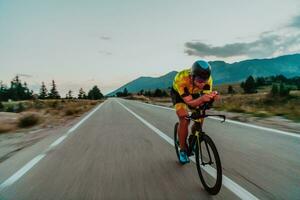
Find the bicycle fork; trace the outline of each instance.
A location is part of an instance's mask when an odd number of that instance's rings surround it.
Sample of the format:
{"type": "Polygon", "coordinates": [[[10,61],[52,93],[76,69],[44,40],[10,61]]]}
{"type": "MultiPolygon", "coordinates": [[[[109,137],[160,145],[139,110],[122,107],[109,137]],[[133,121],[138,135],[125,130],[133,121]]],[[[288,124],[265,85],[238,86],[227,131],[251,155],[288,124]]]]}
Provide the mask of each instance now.
{"type": "MultiPolygon", "coordinates": [[[[195,134],[195,136],[197,143],[200,153],[201,165],[205,166],[205,165],[209,164],[209,165],[213,164],[211,157],[210,151],[207,144],[206,140],[203,140],[203,141],[205,144],[206,149],[208,153],[209,158],[209,162],[204,162],[203,160],[203,156],[202,151],[201,144],[200,140],[202,136],[203,137],[205,134],[204,132],[196,131],[195,134]]],[[[195,143],[194,144],[195,146],[195,143]]]]}

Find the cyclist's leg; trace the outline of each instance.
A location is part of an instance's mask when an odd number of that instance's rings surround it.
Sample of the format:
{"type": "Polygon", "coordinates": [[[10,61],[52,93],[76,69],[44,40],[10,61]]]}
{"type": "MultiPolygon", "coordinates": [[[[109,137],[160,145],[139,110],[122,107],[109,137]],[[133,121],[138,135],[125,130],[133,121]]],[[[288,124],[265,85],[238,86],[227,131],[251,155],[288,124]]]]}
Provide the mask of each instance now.
{"type": "Polygon", "coordinates": [[[188,106],[184,103],[178,103],[176,104],[175,105],[176,113],[179,119],[179,123],[178,132],[180,147],[181,149],[186,151],[187,149],[186,138],[187,140],[188,132],[189,120],[188,120],[184,117],[188,116],[188,106]]]}

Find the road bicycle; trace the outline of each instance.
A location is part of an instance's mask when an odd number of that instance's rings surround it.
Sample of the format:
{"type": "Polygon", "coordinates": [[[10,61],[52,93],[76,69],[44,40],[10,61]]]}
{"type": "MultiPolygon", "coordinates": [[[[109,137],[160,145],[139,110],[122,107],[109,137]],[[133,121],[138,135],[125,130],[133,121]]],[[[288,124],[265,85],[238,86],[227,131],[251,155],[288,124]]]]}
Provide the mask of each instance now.
{"type": "MultiPolygon", "coordinates": [[[[211,108],[213,102],[208,102],[202,106],[192,111],[190,115],[186,117],[186,119],[194,121],[191,132],[188,139],[188,148],[187,153],[189,157],[195,154],[196,163],[198,174],[200,178],[202,184],[205,190],[212,195],[216,195],[220,191],[222,184],[222,168],[220,158],[216,147],[212,139],[202,130],[204,118],[212,116],[222,118],[221,122],[225,122],[227,116],[223,115],[212,115],[206,114],[206,110],[211,108]]],[[[179,160],[179,154],[180,148],[177,131],[179,123],[177,122],[174,128],[174,138],[175,148],[178,160],[179,160]]]]}

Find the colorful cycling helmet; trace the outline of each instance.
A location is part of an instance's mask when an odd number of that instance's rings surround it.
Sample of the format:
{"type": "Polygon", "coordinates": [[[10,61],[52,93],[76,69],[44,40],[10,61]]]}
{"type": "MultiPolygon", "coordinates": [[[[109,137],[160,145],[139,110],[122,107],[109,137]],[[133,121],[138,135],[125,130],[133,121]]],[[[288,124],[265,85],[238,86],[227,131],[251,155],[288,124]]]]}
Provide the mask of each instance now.
{"type": "Polygon", "coordinates": [[[210,64],[206,61],[202,60],[199,60],[195,62],[192,66],[191,70],[191,74],[193,77],[193,78],[197,79],[208,80],[211,74],[211,68],[210,64]]]}

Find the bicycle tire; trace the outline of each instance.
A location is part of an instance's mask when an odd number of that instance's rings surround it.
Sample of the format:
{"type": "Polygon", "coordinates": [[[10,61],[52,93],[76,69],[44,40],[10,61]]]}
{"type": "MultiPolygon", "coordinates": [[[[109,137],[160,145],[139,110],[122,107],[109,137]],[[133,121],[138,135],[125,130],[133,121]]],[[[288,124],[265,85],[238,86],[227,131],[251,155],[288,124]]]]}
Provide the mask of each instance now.
{"type": "Polygon", "coordinates": [[[179,123],[177,122],[174,127],[174,145],[176,153],[178,159],[179,161],[179,152],[180,148],[179,145],[179,141],[177,132],[179,123]]]}
{"type": "Polygon", "coordinates": [[[201,166],[202,164],[200,160],[199,155],[200,150],[199,147],[199,143],[197,142],[196,146],[196,150],[195,154],[196,158],[196,163],[198,174],[200,178],[202,184],[204,188],[209,194],[214,195],[218,194],[221,188],[222,184],[222,168],[220,158],[216,147],[212,139],[207,135],[202,135],[201,139],[200,137],[200,145],[205,145],[205,143],[206,142],[209,146],[211,150],[212,150],[216,165],[216,181],[214,185],[210,186],[207,184],[204,178],[202,173],[204,172],[205,173],[201,166]],[[202,143],[204,143],[204,144],[201,144],[202,143]]]}

